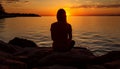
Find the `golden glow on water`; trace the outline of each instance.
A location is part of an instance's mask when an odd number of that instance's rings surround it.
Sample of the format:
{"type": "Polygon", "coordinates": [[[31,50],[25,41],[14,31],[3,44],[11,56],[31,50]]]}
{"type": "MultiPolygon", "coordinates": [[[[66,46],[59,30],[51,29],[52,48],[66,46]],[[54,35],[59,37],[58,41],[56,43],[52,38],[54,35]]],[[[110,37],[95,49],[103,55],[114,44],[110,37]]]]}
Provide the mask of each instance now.
{"type": "Polygon", "coordinates": [[[113,20],[113,17],[105,16],[97,17],[99,16],[69,16],[71,17],[67,17],[68,23],[70,23],[71,24],[73,28],[73,33],[75,31],[82,32],[86,31],[87,32],[97,32],[106,33],[110,33],[114,32],[119,33],[119,29],[118,29],[120,25],[119,23],[116,23],[120,21],[118,18],[120,18],[116,16],[116,18],[115,16],[113,20]]]}
{"type": "MultiPolygon", "coordinates": [[[[56,16],[45,16],[41,17],[36,17],[32,18],[34,17],[15,18],[11,18],[3,20],[3,23],[0,24],[1,25],[0,27],[0,31],[4,31],[2,32],[0,32],[3,39],[3,36],[5,40],[12,39],[12,37],[19,36],[25,36],[29,37],[30,35],[30,38],[35,38],[35,40],[38,36],[38,38],[43,35],[50,36],[50,29],[51,23],[58,21],[56,20],[56,16]]],[[[109,35],[113,35],[119,37],[120,37],[119,35],[120,31],[119,32],[120,23],[117,22],[120,22],[119,17],[117,17],[117,16],[113,18],[114,17],[100,16],[102,17],[94,16],[67,16],[67,20],[72,26],[73,30],[73,34],[77,34],[75,33],[81,34],[81,32],[95,32],[104,33],[108,34],[106,33],[112,33],[109,35]]]]}

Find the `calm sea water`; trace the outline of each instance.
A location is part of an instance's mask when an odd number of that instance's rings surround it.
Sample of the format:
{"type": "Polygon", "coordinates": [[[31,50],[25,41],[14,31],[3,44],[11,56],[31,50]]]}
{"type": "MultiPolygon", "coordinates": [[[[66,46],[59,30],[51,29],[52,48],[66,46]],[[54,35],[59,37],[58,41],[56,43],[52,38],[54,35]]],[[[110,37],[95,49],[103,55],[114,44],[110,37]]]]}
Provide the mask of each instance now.
{"type": "MultiPolygon", "coordinates": [[[[75,46],[80,47],[85,47],[91,50],[94,54],[101,55],[106,53],[110,51],[114,51],[119,50],[120,52],[120,16],[70,16],[72,17],[68,17],[68,22],[72,25],[73,31],[73,40],[77,41],[76,42],[75,46]]],[[[28,39],[32,40],[37,43],[40,47],[48,47],[52,46],[52,41],[50,35],[50,29],[51,23],[56,22],[56,17],[52,16],[44,16],[42,17],[20,17],[12,18],[0,19],[0,40],[7,42],[15,37],[19,37],[28,39]]]]}

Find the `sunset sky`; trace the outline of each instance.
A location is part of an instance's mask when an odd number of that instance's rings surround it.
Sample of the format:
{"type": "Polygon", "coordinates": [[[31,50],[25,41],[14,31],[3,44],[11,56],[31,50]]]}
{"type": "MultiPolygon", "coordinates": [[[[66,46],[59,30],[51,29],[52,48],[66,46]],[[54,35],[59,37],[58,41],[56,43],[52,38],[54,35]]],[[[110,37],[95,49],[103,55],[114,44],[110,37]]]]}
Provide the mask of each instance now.
{"type": "Polygon", "coordinates": [[[60,8],[64,8],[66,11],[68,16],[69,15],[101,15],[105,14],[103,15],[112,14],[120,14],[120,0],[0,0],[0,4],[1,2],[4,8],[5,8],[6,12],[13,13],[34,13],[42,15],[56,15],[57,10],[60,8]]]}

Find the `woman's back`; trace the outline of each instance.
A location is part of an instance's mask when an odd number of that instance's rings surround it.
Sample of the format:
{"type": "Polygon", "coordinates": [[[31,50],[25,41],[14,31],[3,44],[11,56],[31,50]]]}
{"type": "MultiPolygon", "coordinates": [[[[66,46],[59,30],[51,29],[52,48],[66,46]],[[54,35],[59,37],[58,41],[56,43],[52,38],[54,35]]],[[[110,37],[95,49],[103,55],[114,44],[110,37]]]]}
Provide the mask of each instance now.
{"type": "Polygon", "coordinates": [[[68,40],[68,36],[69,32],[71,32],[72,31],[71,26],[71,25],[67,23],[65,24],[60,23],[56,22],[57,23],[53,23],[51,26],[51,33],[53,37],[53,41],[64,41],[68,40]]]}

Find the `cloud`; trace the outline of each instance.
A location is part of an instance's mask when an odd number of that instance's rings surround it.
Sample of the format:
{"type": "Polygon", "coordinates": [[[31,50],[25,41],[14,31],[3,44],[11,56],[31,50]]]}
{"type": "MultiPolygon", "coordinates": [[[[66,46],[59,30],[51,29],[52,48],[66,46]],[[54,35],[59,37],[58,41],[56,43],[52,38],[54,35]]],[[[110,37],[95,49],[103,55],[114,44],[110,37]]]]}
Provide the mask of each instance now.
{"type": "Polygon", "coordinates": [[[5,2],[6,3],[10,3],[21,2],[28,2],[28,0],[0,0],[0,3],[5,2]]]}
{"type": "Polygon", "coordinates": [[[85,5],[73,6],[69,8],[120,8],[120,4],[110,4],[108,5],[85,5]]]}
{"type": "Polygon", "coordinates": [[[19,2],[21,0],[0,0],[0,2],[19,2]]]}

